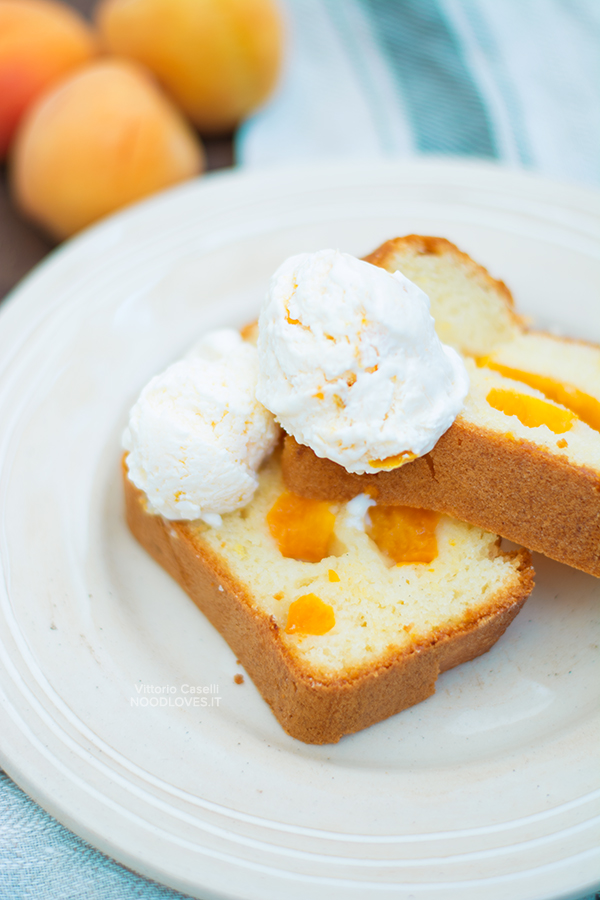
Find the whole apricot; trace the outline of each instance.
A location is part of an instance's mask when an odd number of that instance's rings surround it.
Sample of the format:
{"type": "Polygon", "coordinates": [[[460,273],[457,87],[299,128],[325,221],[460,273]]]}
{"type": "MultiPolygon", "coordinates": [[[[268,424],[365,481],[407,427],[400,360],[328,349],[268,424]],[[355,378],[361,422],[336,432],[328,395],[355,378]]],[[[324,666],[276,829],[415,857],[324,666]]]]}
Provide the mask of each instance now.
{"type": "Polygon", "coordinates": [[[156,191],[198,174],[203,169],[204,155],[199,140],[182,116],[141,67],[124,60],[105,60],[91,64],[65,80],[38,101],[25,117],[16,136],[10,174],[12,191],[17,204],[24,213],[59,239],[68,236],[102,216],[156,191]]]}
{"type": "Polygon", "coordinates": [[[202,133],[215,134],[230,131],[268,96],[275,83],[280,66],[283,40],[281,19],[274,0],[101,0],[97,9],[97,22],[102,38],[110,52],[133,58],[149,67],[202,133]]]}
{"type": "Polygon", "coordinates": [[[34,99],[58,79],[92,58],[97,52],[96,41],[92,30],[81,16],[64,4],[47,0],[0,0],[0,160],[4,157],[21,116],[34,99]]]}

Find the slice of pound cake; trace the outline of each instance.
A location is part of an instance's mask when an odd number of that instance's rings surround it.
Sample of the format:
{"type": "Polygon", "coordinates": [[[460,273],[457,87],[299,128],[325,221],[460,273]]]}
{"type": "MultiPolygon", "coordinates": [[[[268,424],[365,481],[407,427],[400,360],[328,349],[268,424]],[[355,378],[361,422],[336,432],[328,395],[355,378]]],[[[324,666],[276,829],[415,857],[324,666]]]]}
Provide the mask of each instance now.
{"type": "Polygon", "coordinates": [[[486,652],[509,625],[534,585],[528,551],[501,552],[497,536],[426,509],[380,505],[365,491],[348,503],[307,498],[285,489],[281,472],[280,427],[291,413],[307,430],[360,471],[376,456],[410,458],[431,449],[459,412],[468,389],[468,377],[459,353],[438,340],[423,292],[411,282],[333,249],[288,258],[274,275],[256,329],[224,329],[205,335],[186,355],[148,383],[132,409],[122,443],[127,451],[124,472],[129,527],[141,544],[176,579],[225,638],[288,734],[307,742],[328,744],[430,697],[439,673],[486,652]],[[398,404],[408,385],[409,404],[398,404]]]}
{"type": "Polygon", "coordinates": [[[415,459],[394,461],[389,470],[355,473],[287,435],[282,461],[284,481],[290,490],[310,498],[342,502],[366,491],[381,504],[423,507],[453,515],[589,573],[600,577],[600,346],[528,330],[515,312],[508,288],[445,239],[412,235],[387,242],[365,260],[392,273],[398,270],[428,294],[439,338],[461,353],[471,383],[461,412],[429,452],[415,459]]]}
{"type": "Polygon", "coordinates": [[[140,543],[170,573],[224,637],[287,733],[307,743],[329,743],[373,724],[431,696],[440,673],[487,651],[499,638],[520,609],[534,584],[528,551],[501,552],[497,536],[443,515],[398,507],[392,510],[374,505],[365,494],[349,504],[310,501],[286,492],[281,476],[280,453],[276,450],[258,473],[257,491],[247,505],[207,520],[169,520],[151,509],[146,493],[135,486],[124,463],[124,479],[128,527],[140,543]]]}

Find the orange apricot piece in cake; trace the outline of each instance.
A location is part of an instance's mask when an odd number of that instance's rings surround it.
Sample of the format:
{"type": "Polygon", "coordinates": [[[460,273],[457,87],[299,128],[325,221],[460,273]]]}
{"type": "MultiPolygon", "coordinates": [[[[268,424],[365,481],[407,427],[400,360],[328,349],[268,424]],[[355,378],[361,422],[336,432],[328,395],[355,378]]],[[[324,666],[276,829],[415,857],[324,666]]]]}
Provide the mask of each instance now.
{"type": "Polygon", "coordinates": [[[271,533],[284,557],[311,562],[317,562],[327,556],[335,522],[335,518],[327,502],[308,499],[287,491],[281,494],[267,515],[267,522],[271,533]]]}
{"type": "Polygon", "coordinates": [[[430,563],[437,557],[438,551],[436,529],[439,519],[439,514],[433,511],[402,506],[374,506],[369,511],[371,525],[369,534],[380,550],[388,555],[396,564],[417,563],[430,563]]]}
{"type": "Polygon", "coordinates": [[[524,426],[533,428],[545,425],[556,434],[562,434],[570,430],[577,417],[574,413],[532,396],[511,390],[492,388],[487,395],[487,401],[492,407],[508,416],[516,416],[524,426]]]}
{"type": "Polygon", "coordinates": [[[332,607],[324,602],[313,592],[300,597],[290,605],[285,632],[291,634],[298,633],[316,635],[323,635],[332,629],[335,624],[335,615],[332,607]]]}

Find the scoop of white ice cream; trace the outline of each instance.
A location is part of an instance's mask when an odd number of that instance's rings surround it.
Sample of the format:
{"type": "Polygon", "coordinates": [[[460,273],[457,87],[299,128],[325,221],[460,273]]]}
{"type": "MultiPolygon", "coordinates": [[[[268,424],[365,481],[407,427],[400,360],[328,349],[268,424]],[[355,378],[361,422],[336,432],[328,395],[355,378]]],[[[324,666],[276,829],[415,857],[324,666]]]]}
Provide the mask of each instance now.
{"type": "Polygon", "coordinates": [[[129,424],[123,436],[123,445],[129,452],[127,462],[130,480],[145,493],[152,510],[170,519],[203,519],[213,526],[219,524],[219,515],[241,507],[249,502],[258,484],[256,472],[262,461],[274,448],[279,430],[271,414],[255,398],[258,363],[256,348],[242,339],[234,329],[223,329],[207,335],[192,348],[185,358],[173,364],[147,384],[130,413],[129,424]]]}
{"type": "Polygon", "coordinates": [[[393,274],[339,251],[325,250],[311,254],[300,254],[285,261],[272,278],[268,294],[260,315],[258,348],[260,369],[256,396],[298,442],[310,446],[318,456],[331,459],[355,474],[391,469],[429,451],[457,417],[470,384],[463,362],[454,350],[442,344],[436,334],[426,294],[399,272],[393,274]]]}

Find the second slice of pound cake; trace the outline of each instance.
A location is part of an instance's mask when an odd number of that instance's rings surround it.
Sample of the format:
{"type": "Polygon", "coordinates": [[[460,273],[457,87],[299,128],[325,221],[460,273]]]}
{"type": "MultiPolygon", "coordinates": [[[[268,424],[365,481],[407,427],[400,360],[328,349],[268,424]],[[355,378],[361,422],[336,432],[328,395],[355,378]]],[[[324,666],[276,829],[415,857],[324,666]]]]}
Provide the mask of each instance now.
{"type": "Polygon", "coordinates": [[[287,436],[282,463],[285,482],[291,490],[311,498],[345,501],[366,490],[382,504],[398,504],[435,509],[468,521],[586,572],[600,577],[600,346],[528,330],[515,312],[509,289],[445,239],[412,235],[386,242],[365,260],[392,272],[399,270],[428,294],[438,335],[462,354],[471,383],[462,411],[428,454],[391,470],[356,475],[287,436]]]}

